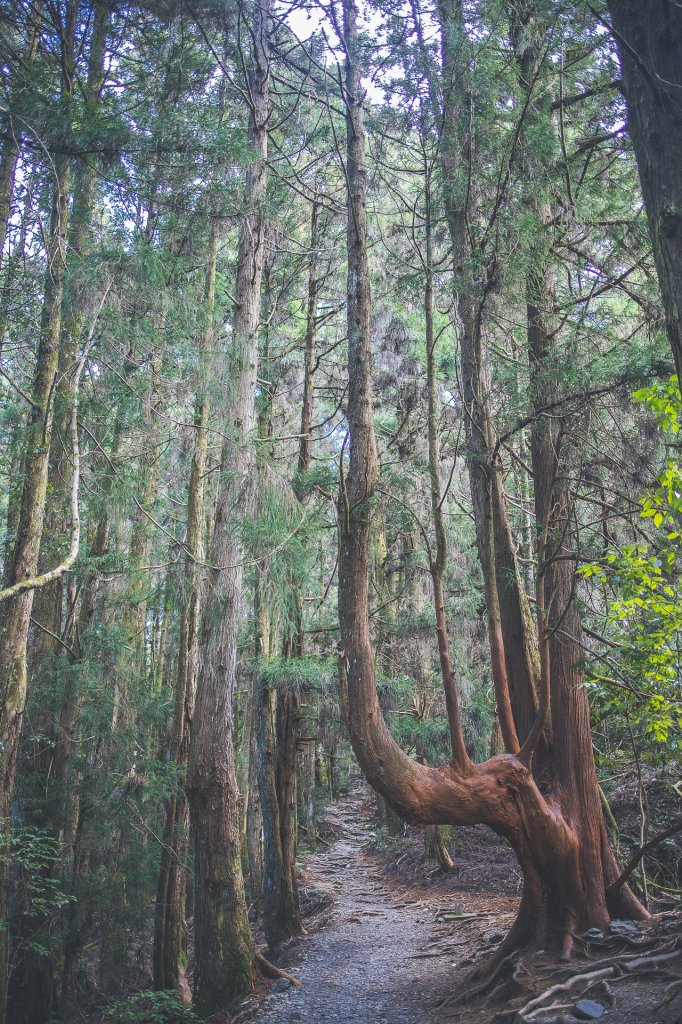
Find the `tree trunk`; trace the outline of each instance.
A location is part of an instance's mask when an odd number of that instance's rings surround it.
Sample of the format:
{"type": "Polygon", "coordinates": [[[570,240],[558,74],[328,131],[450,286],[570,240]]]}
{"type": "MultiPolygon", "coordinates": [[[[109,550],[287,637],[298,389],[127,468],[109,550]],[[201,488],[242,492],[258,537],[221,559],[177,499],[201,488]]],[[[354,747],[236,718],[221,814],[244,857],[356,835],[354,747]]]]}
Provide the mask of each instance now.
{"type": "MultiPolygon", "coordinates": [[[[602,810],[592,749],[589,705],[584,684],[581,623],[575,604],[576,543],[575,504],[567,483],[568,471],[564,425],[537,412],[531,424],[531,449],[535,495],[538,567],[536,587],[542,690],[551,696],[554,777],[560,793],[563,811],[579,839],[579,864],[588,902],[606,921],[608,917],[604,874],[610,859],[603,848],[602,810]]],[[[521,163],[528,194],[527,201],[538,227],[526,280],[527,331],[531,392],[537,409],[560,395],[561,387],[554,360],[548,359],[555,336],[551,321],[555,303],[555,269],[553,243],[554,212],[542,198],[543,186],[548,184],[552,169],[533,147],[534,132],[542,128],[553,133],[549,93],[534,96],[547,28],[531,4],[512,9],[511,29],[517,55],[520,85],[528,113],[526,129],[521,136],[521,163]]],[[[628,892],[619,893],[620,903],[637,912],[628,892]]]]}
{"type": "MultiPolygon", "coordinates": [[[[17,97],[24,87],[26,76],[29,72],[37,51],[39,37],[37,27],[38,23],[31,5],[29,12],[25,53],[21,62],[15,63],[9,89],[6,117],[5,136],[0,157],[0,268],[5,269],[4,251],[12,212],[12,203],[18,162],[20,154],[20,143],[22,132],[21,123],[17,123],[13,115],[17,97]],[[24,67],[20,71],[20,63],[24,67]]],[[[3,317],[0,321],[0,352],[3,346],[5,322],[3,317]]]]}
{"type": "MultiPolygon", "coordinates": [[[[255,703],[257,698],[254,690],[251,703],[251,718],[249,734],[249,764],[246,818],[246,838],[248,869],[247,888],[250,901],[250,911],[253,920],[259,920],[262,907],[263,876],[264,872],[263,821],[259,791],[255,703]]],[[[253,686],[258,686],[257,678],[253,686]]]]}
{"type": "MultiPolygon", "coordinates": [[[[607,922],[603,901],[595,904],[590,890],[601,882],[586,878],[580,827],[574,828],[570,812],[570,800],[561,787],[543,797],[528,765],[530,751],[500,755],[478,765],[470,762],[461,768],[453,763],[438,771],[411,760],[392,738],[379,709],[370,629],[368,593],[369,513],[377,475],[376,445],[373,431],[369,318],[369,294],[364,207],[362,92],[357,63],[356,11],[353,0],[346,0],[344,7],[347,112],[349,209],[348,228],[348,341],[350,450],[348,472],[341,480],[339,500],[339,614],[341,634],[339,664],[342,690],[348,693],[348,723],[355,754],[369,781],[408,821],[423,824],[488,824],[512,844],[524,875],[524,891],[518,919],[498,956],[505,955],[510,947],[532,942],[570,944],[572,933],[594,924],[603,927],[607,922]]],[[[582,730],[586,724],[574,714],[575,691],[560,695],[557,723],[582,730]]],[[[560,765],[560,781],[577,748],[584,755],[580,739],[574,740],[560,765]]],[[[498,704],[510,706],[509,691],[503,692],[498,679],[498,704]]],[[[580,779],[584,768],[572,762],[571,769],[580,779]]],[[[488,529],[487,544],[492,534],[488,515],[484,520],[488,529]]]]}
{"type": "MultiPolygon", "coordinates": [[[[97,166],[91,161],[79,166],[75,175],[73,200],[68,227],[69,245],[64,277],[58,364],[55,381],[52,435],[54,439],[49,451],[47,492],[51,497],[46,506],[38,570],[47,570],[62,561],[68,551],[71,508],[71,467],[73,454],[67,442],[78,387],[77,368],[89,295],[82,281],[78,282],[79,269],[89,246],[97,166]]],[[[47,831],[58,841],[62,840],[68,796],[66,758],[62,717],[75,721],[80,710],[73,672],[67,670],[64,700],[56,718],[51,707],[37,707],[32,732],[40,737],[30,751],[31,775],[35,781],[31,788],[32,801],[27,810],[27,821],[47,831]]],[[[55,658],[62,659],[66,652],[58,637],[71,647],[76,619],[76,587],[63,576],[36,591],[31,616],[37,627],[31,639],[29,654],[30,688],[32,692],[55,673],[55,658]]],[[[48,1019],[58,994],[54,974],[54,956],[28,953],[14,972],[9,998],[11,1013],[19,1021],[41,1022],[48,1019]],[[33,995],[31,1010],[27,1005],[24,992],[29,984],[33,995]]],[[[95,114],[104,80],[104,57],[110,17],[109,5],[102,2],[96,4],[88,58],[88,76],[84,91],[87,115],[95,114]]],[[[45,944],[51,951],[58,930],[56,913],[48,913],[41,919],[32,918],[30,925],[33,942],[46,935],[45,944]]]]}
{"type": "Polygon", "coordinates": [[[229,438],[224,447],[210,557],[211,565],[222,567],[211,572],[209,579],[188,777],[188,792],[194,837],[195,883],[195,1000],[198,1012],[207,1015],[224,1008],[236,997],[251,989],[258,971],[258,957],[249,926],[241,864],[241,832],[233,737],[233,699],[235,690],[237,641],[242,599],[243,549],[238,522],[253,506],[250,481],[253,464],[249,437],[255,426],[254,396],[257,372],[261,282],[264,256],[268,132],[270,0],[260,0],[254,10],[252,30],[252,61],[249,73],[250,112],[249,139],[256,158],[247,171],[247,212],[240,231],[235,309],[232,323],[234,404],[225,418],[229,438]]]}
{"type": "MultiPolygon", "coordinates": [[[[204,309],[206,324],[200,346],[199,376],[194,415],[195,441],[188,489],[187,522],[185,545],[186,556],[182,583],[183,591],[171,753],[173,762],[186,773],[190,744],[190,729],[194,711],[199,650],[199,628],[201,613],[198,563],[204,560],[205,481],[208,447],[209,399],[205,389],[209,354],[213,344],[218,237],[217,221],[212,216],[205,276],[204,309]]],[[[184,789],[185,780],[180,778],[176,791],[168,802],[157,890],[153,960],[154,987],[158,990],[175,989],[186,999],[189,995],[186,973],[187,952],[186,947],[185,912],[187,888],[187,847],[189,812],[184,789]]]]}
{"type": "Polygon", "coordinates": [[[310,852],[316,852],[317,846],[317,821],[315,791],[315,763],[316,741],[312,739],[304,742],[303,759],[303,767],[300,791],[300,800],[307,847],[310,852]]]}
{"type": "Polygon", "coordinates": [[[679,104],[682,86],[682,7],[668,0],[607,0],[619,53],[628,111],[628,130],[633,143],[648,220],[657,272],[662,295],[668,332],[678,379],[682,382],[682,181],[680,175],[682,164],[682,109],[679,104]]]}
{"type": "MultiPolygon", "coordinates": [[[[46,503],[49,458],[53,421],[53,392],[58,364],[68,213],[68,194],[70,183],[70,166],[68,160],[62,157],[55,160],[56,175],[49,238],[43,307],[31,397],[31,408],[24,438],[23,473],[24,477],[15,548],[8,580],[10,585],[35,576],[37,572],[46,503]]],[[[0,609],[0,820],[3,831],[7,829],[12,798],[27,691],[27,647],[34,594],[32,589],[8,600],[0,609]]],[[[63,37],[61,101],[67,112],[70,107],[72,92],[73,55],[77,4],[71,0],[66,11],[63,37]]],[[[6,1010],[8,954],[3,862],[0,903],[0,1002],[0,1024],[4,1024],[6,1010]]]]}
{"type": "Polygon", "coordinates": [[[268,944],[272,949],[289,937],[286,927],[287,922],[282,919],[283,904],[284,866],[280,825],[280,813],[276,781],[277,739],[275,725],[276,691],[259,679],[254,687],[254,708],[258,765],[258,781],[263,828],[263,927],[268,944]]]}
{"type": "Polygon", "coordinates": [[[436,861],[443,871],[451,871],[454,867],[454,863],[451,857],[443,835],[442,826],[436,825],[429,825],[425,830],[424,836],[425,846],[425,851],[428,858],[436,861]]]}
{"type": "MultiPolygon", "coordinates": [[[[88,306],[92,306],[92,297],[83,268],[91,243],[92,217],[97,179],[97,163],[91,159],[78,164],[74,174],[73,197],[68,230],[69,243],[65,269],[58,365],[54,399],[53,443],[51,447],[48,474],[48,489],[50,500],[46,513],[40,561],[46,569],[60,562],[68,546],[68,528],[70,513],[70,475],[71,453],[68,445],[69,427],[74,399],[75,373],[88,306]]],[[[104,81],[104,62],[111,12],[107,0],[96,0],[88,58],[88,76],[84,88],[85,118],[96,116],[104,81]]],[[[61,632],[63,595],[66,580],[62,577],[38,590],[34,601],[33,618],[57,637],[61,632]]],[[[38,630],[31,648],[31,675],[41,672],[41,660],[64,650],[48,632],[38,630]]],[[[46,722],[46,732],[50,734],[52,725],[46,722]]]]}
{"type": "Polygon", "coordinates": [[[296,872],[297,837],[297,764],[300,733],[301,694],[288,686],[278,694],[275,725],[277,737],[277,771],[276,776],[277,798],[280,814],[280,833],[282,853],[282,897],[279,927],[282,942],[303,932],[299,902],[296,872]]]}
{"type": "Polygon", "coordinates": [[[431,186],[427,170],[425,193],[425,224],[426,244],[425,265],[426,273],[425,296],[425,313],[428,405],[428,442],[431,501],[431,512],[435,536],[435,551],[430,554],[430,572],[432,577],[439,656],[451,742],[452,763],[459,769],[466,770],[469,763],[462,727],[457,687],[450,652],[445,609],[444,573],[447,560],[447,542],[442,504],[443,499],[440,466],[439,416],[435,359],[435,338],[433,326],[434,311],[431,206],[431,186]]]}
{"type": "MultiPolygon", "coordinates": [[[[61,838],[68,894],[75,896],[80,878],[84,872],[87,856],[81,849],[83,830],[88,814],[88,796],[83,792],[82,783],[73,766],[73,750],[79,738],[85,692],[79,672],[71,671],[67,676],[54,749],[53,772],[57,791],[61,793],[61,838]]],[[[74,971],[83,940],[83,911],[78,900],[74,899],[69,905],[64,915],[62,932],[63,952],[60,995],[60,1009],[63,1017],[68,1020],[74,1001],[74,971]]],[[[77,660],[86,662],[100,583],[98,571],[95,567],[85,578],[75,634],[77,641],[75,648],[77,660]]],[[[96,562],[109,552],[112,520],[106,497],[113,484],[113,476],[109,473],[105,476],[103,511],[88,552],[90,559],[96,562]]],[[[122,435],[122,416],[119,411],[115,421],[111,458],[115,459],[120,447],[122,435]]]]}

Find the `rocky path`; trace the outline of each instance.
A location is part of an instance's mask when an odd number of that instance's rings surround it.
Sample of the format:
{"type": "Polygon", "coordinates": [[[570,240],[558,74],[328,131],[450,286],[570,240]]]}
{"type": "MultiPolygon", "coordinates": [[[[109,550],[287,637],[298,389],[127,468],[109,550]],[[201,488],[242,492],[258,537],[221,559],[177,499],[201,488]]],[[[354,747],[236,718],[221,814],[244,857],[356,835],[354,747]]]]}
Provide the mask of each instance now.
{"type": "MultiPolygon", "coordinates": [[[[403,872],[389,867],[390,859],[372,852],[367,844],[372,828],[363,793],[357,791],[325,814],[338,837],[327,850],[305,858],[307,894],[323,892],[332,906],[321,928],[319,920],[309,936],[291,943],[278,963],[302,982],[300,989],[281,979],[259,1005],[252,999],[237,1020],[249,1020],[257,1024],[432,1024],[489,1024],[501,1005],[509,1014],[547,988],[567,977],[590,972],[599,949],[577,959],[571,968],[549,957],[544,950],[526,954],[515,966],[516,984],[492,1007],[485,999],[457,1004],[457,995],[466,989],[469,966],[501,938],[514,916],[513,880],[505,896],[500,871],[515,875],[509,854],[478,834],[468,848],[460,835],[455,868],[443,886],[423,887],[423,869],[414,876],[422,880],[412,886],[403,872]]],[[[662,973],[619,978],[617,991],[590,988],[591,1013],[598,1009],[606,1024],[682,1024],[682,992],[677,981],[682,937],[675,939],[682,916],[673,914],[657,940],[640,930],[641,950],[651,955],[664,950],[662,973]],[[661,1001],[662,987],[672,980],[670,997],[661,1001]]],[[[557,1018],[555,1005],[536,1012],[538,1024],[579,1023],[587,1011],[580,1001],[581,987],[559,1009],[570,1011],[557,1018]]],[[[611,962],[620,953],[632,960],[632,950],[610,941],[611,962]]]]}
{"type": "Polygon", "coordinates": [[[429,1006],[435,990],[446,988],[457,954],[457,945],[448,945],[447,931],[437,921],[440,903],[420,894],[401,893],[382,873],[377,859],[367,852],[367,835],[371,827],[363,813],[361,795],[354,794],[332,811],[342,834],[328,850],[305,858],[306,877],[317,887],[330,891],[335,901],[331,920],[325,927],[300,941],[286,958],[286,969],[301,979],[301,988],[288,987],[281,981],[263,1002],[254,1019],[260,1024],[287,1024],[296,1020],[311,1024],[432,1024],[443,1019],[429,1006]]]}

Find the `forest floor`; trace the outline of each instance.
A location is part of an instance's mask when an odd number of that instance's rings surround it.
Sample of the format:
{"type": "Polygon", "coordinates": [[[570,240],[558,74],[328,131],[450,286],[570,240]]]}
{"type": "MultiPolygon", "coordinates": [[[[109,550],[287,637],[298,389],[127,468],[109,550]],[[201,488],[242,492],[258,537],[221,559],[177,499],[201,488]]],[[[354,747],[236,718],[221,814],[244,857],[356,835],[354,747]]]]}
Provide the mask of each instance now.
{"type": "Polygon", "coordinates": [[[682,990],[674,985],[682,970],[681,955],[604,982],[582,995],[582,985],[555,998],[552,1010],[519,1017],[515,1011],[549,986],[566,980],[571,973],[593,971],[595,963],[664,954],[681,940],[680,915],[670,915],[622,942],[614,938],[581,947],[581,956],[567,969],[541,952],[515,961],[515,980],[501,972],[492,988],[502,983],[488,1005],[483,997],[456,1004],[471,966],[490,954],[514,918],[520,882],[513,854],[486,829],[459,830],[454,870],[445,874],[432,864],[426,870],[417,840],[405,843],[400,856],[386,850],[373,815],[373,803],[366,790],[357,789],[326,811],[322,832],[329,842],[303,858],[302,897],[308,935],[288,944],[276,959],[279,966],[300,979],[301,988],[281,980],[259,1004],[246,1004],[238,1019],[264,1024],[444,1024],[449,1021],[484,1024],[532,1020],[534,1024],[570,1024],[578,1019],[571,1013],[580,997],[600,1004],[605,1022],[617,1024],[682,1024],[682,990]],[[665,995],[674,997],[661,1007],[665,995]]]}

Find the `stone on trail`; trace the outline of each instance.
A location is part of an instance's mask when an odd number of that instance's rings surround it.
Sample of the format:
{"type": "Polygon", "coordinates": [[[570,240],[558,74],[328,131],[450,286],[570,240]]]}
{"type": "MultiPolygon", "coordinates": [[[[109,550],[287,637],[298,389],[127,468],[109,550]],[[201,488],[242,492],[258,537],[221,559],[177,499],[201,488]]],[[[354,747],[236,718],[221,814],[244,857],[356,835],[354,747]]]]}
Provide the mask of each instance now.
{"type": "Polygon", "coordinates": [[[273,986],[272,991],[279,993],[287,991],[291,987],[291,983],[288,979],[284,978],[280,978],[273,986]]]}
{"type": "Polygon", "coordinates": [[[638,931],[638,927],[635,921],[627,919],[621,920],[615,919],[610,922],[609,930],[613,935],[620,936],[631,937],[637,935],[638,931]]]}
{"type": "Polygon", "coordinates": [[[603,940],[605,936],[604,935],[603,931],[595,927],[593,927],[588,929],[582,934],[581,938],[592,941],[603,940]]]}
{"type": "Polygon", "coordinates": [[[605,1007],[600,1003],[590,1000],[579,1000],[574,1007],[573,1012],[580,1020],[598,1020],[605,1014],[605,1007]]]}

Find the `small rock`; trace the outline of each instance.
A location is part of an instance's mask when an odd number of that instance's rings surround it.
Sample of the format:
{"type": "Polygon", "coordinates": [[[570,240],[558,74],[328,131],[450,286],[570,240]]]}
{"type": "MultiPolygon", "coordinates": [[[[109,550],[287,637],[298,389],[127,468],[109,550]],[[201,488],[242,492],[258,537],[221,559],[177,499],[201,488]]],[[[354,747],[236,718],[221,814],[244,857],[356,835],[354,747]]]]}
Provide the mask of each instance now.
{"type": "Polygon", "coordinates": [[[578,1018],[584,1020],[598,1020],[605,1014],[605,1007],[600,1003],[590,1000],[581,1000],[575,1004],[573,1011],[578,1018]]]}
{"type": "Polygon", "coordinates": [[[615,919],[610,922],[609,931],[614,935],[627,937],[634,936],[638,933],[638,928],[635,921],[626,919],[622,920],[615,919]]]}
{"type": "Polygon", "coordinates": [[[279,993],[287,991],[291,987],[291,983],[288,979],[284,978],[280,978],[273,986],[272,991],[279,993]]]}
{"type": "Polygon", "coordinates": [[[588,929],[583,933],[581,937],[587,940],[593,941],[604,940],[604,934],[599,928],[594,927],[588,929]]]}
{"type": "Polygon", "coordinates": [[[482,937],[485,942],[492,944],[502,941],[505,937],[507,933],[504,929],[492,929],[485,932],[482,937]]]}

